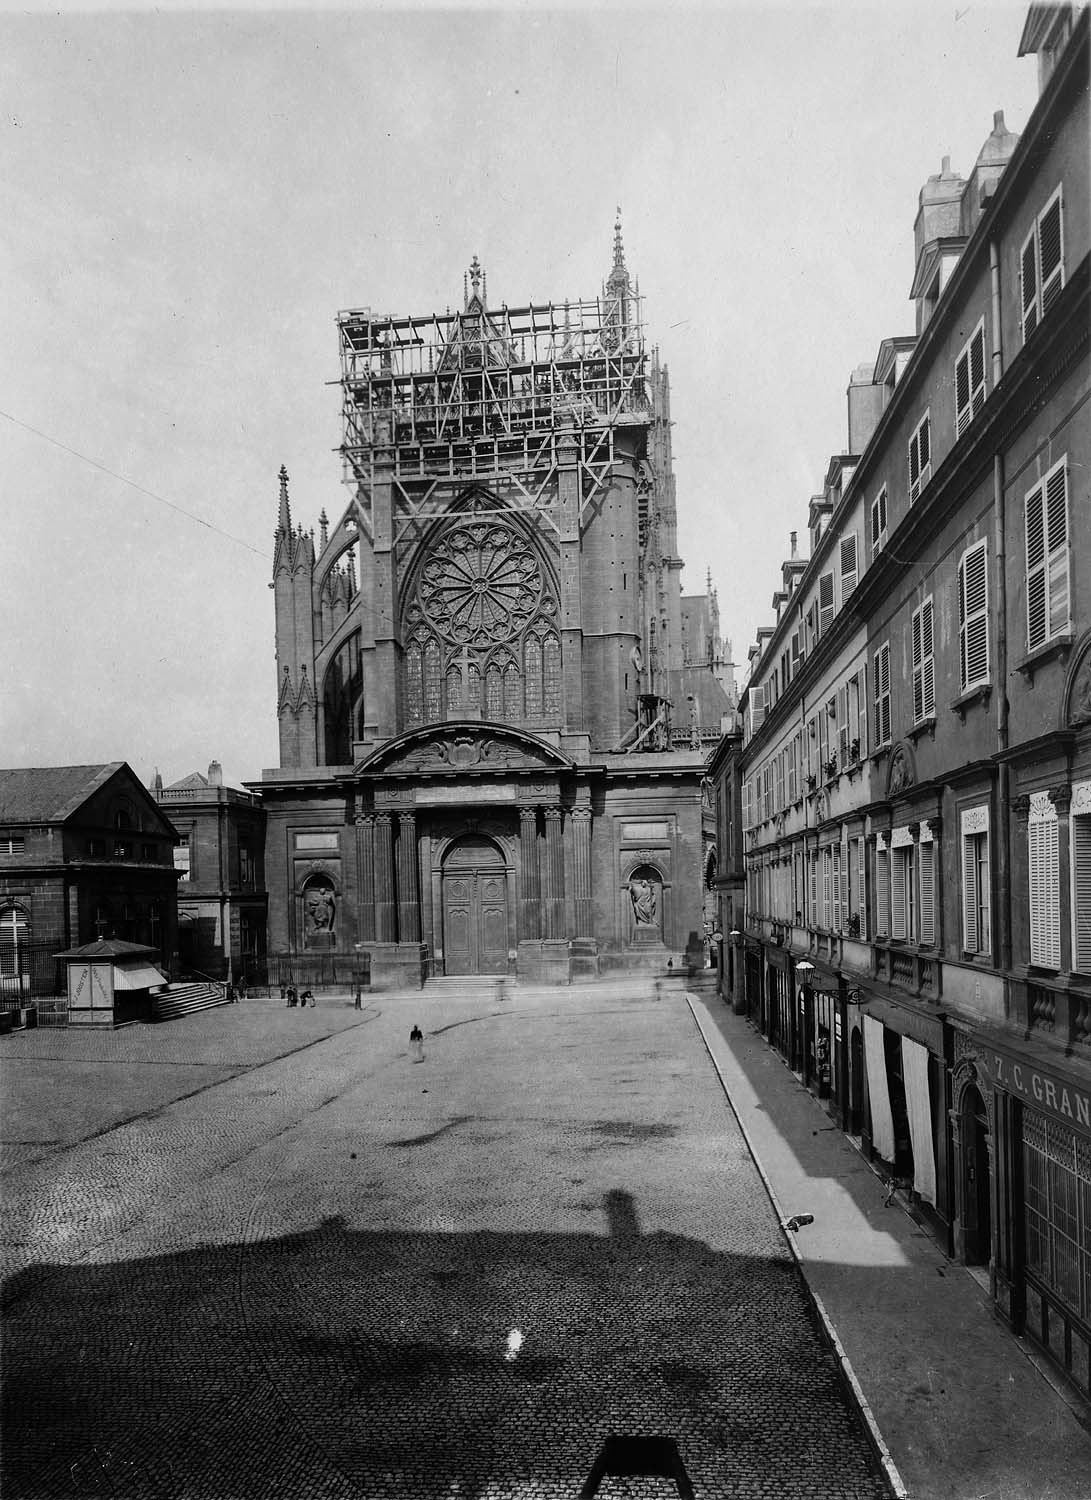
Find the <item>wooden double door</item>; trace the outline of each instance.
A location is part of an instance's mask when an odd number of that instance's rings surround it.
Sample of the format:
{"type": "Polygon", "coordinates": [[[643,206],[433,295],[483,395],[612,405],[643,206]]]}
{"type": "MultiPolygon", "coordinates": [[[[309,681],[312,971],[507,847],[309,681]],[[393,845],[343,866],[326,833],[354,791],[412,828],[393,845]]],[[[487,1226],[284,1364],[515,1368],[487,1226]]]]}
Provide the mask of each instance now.
{"type": "Polygon", "coordinates": [[[444,861],[442,883],[445,972],[450,975],[471,974],[499,974],[507,972],[508,928],[507,875],[503,857],[495,844],[481,835],[468,835],[455,844],[444,861]]]}

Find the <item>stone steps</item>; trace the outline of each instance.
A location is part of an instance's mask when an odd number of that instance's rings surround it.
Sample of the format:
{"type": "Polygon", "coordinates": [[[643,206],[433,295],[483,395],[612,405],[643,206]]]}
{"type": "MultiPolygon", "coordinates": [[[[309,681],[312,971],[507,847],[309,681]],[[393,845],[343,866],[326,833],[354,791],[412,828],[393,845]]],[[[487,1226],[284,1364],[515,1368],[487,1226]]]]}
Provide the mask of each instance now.
{"type": "Polygon", "coordinates": [[[152,993],[152,1018],[156,1021],[165,1021],[228,1003],[224,985],[208,982],[173,983],[152,993]]]}

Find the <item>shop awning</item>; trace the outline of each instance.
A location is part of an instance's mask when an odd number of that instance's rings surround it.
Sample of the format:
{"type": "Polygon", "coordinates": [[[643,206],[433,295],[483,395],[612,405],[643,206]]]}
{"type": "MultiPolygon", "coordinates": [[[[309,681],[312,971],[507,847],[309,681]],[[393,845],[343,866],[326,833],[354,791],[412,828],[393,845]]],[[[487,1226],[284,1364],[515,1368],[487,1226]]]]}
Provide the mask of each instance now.
{"type": "Polygon", "coordinates": [[[121,990],[140,990],[164,985],[168,983],[162,973],[150,965],[122,968],[114,965],[114,992],[121,990]]]}

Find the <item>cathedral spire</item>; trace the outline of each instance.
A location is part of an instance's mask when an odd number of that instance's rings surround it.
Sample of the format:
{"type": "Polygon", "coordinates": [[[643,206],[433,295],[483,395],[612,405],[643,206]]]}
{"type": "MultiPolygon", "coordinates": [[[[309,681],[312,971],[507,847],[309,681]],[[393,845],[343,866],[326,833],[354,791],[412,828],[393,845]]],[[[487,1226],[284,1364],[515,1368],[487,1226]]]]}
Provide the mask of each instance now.
{"type": "Polygon", "coordinates": [[[288,481],[289,477],[285,466],[282,465],[279,472],[280,491],[278,525],[280,529],[289,533],[291,529],[291,520],[288,493],[288,481]]]}
{"type": "Polygon", "coordinates": [[[470,290],[466,298],[466,306],[468,309],[471,298],[480,300],[480,290],[482,278],[482,269],[476,254],[475,254],[470,265],[469,276],[470,290]]]}
{"type": "Polygon", "coordinates": [[[614,242],[614,258],[613,265],[615,271],[626,271],[622,237],[621,214],[620,204],[616,211],[614,242]]]}

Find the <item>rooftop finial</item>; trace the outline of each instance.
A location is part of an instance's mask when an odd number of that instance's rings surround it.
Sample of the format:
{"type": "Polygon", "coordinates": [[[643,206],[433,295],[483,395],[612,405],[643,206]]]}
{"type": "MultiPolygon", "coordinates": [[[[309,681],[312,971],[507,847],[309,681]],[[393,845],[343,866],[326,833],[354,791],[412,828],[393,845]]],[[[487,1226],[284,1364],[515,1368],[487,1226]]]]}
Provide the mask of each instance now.
{"type": "Polygon", "coordinates": [[[621,221],[621,210],[619,205],[616,210],[614,244],[614,267],[624,269],[624,257],[621,221]]]}
{"type": "Polygon", "coordinates": [[[282,465],[279,472],[280,493],[278,522],[281,529],[287,532],[291,530],[291,521],[288,494],[288,481],[289,477],[285,466],[282,465]]]}
{"type": "Polygon", "coordinates": [[[476,253],[473,257],[470,268],[470,282],[473,294],[478,295],[481,279],[481,267],[476,253]]]}

